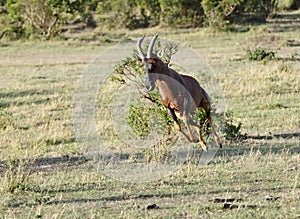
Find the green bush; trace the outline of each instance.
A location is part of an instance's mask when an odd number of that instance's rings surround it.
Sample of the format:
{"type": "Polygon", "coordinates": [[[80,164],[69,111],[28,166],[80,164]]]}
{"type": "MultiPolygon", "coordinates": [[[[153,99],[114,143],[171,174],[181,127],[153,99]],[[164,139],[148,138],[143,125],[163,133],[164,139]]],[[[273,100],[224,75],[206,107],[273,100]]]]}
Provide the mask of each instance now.
{"type": "Polygon", "coordinates": [[[234,140],[241,136],[241,134],[240,130],[242,126],[242,123],[240,122],[236,122],[234,119],[234,117],[233,112],[229,111],[228,110],[225,114],[224,127],[225,128],[224,130],[225,138],[228,140],[234,140]]]}
{"type": "Polygon", "coordinates": [[[97,8],[98,21],[103,25],[109,28],[119,27],[133,29],[142,27],[146,27],[158,25],[169,26],[192,26],[194,27],[202,25],[203,17],[203,12],[199,0],[178,0],[174,1],[164,0],[142,0],[138,1],[132,0],[118,0],[114,1],[99,1],[97,8]]]}
{"type": "MultiPolygon", "coordinates": [[[[133,29],[150,27],[159,25],[173,27],[200,27],[204,25],[210,26],[219,29],[227,29],[228,24],[238,22],[251,20],[258,21],[266,21],[266,19],[275,15],[277,10],[278,2],[283,0],[177,0],[173,1],[165,0],[117,0],[113,1],[109,0],[47,0],[0,0],[1,11],[0,20],[0,38],[4,33],[8,38],[15,39],[42,36],[42,38],[47,39],[61,34],[63,25],[69,22],[83,22],[89,27],[99,27],[108,29],[119,28],[133,29]]],[[[299,8],[300,4],[295,0],[286,0],[285,4],[278,4],[282,9],[294,9],[299,8]]]]}
{"type": "Polygon", "coordinates": [[[251,1],[244,0],[244,1],[240,8],[245,13],[251,14],[253,18],[264,21],[268,18],[272,17],[277,14],[276,13],[278,2],[278,0],[249,0],[251,1]]]}
{"type": "Polygon", "coordinates": [[[271,60],[275,58],[275,52],[266,50],[261,48],[257,48],[253,50],[249,49],[246,50],[246,59],[250,61],[261,61],[266,62],[271,60]]]}
{"type": "Polygon", "coordinates": [[[206,18],[208,25],[214,27],[220,28],[224,28],[229,21],[230,16],[234,13],[236,8],[241,5],[242,1],[243,0],[203,0],[201,4],[203,8],[206,18]]]}
{"type": "Polygon", "coordinates": [[[16,39],[34,37],[41,37],[44,39],[48,39],[61,33],[62,25],[66,23],[67,20],[73,17],[79,16],[84,23],[91,27],[94,23],[93,21],[92,10],[96,8],[97,0],[90,1],[54,0],[7,0],[5,6],[7,13],[2,14],[1,19],[6,25],[5,34],[8,39],[16,39]]]}
{"type": "Polygon", "coordinates": [[[143,27],[153,26],[157,24],[159,19],[160,9],[158,2],[158,0],[142,0],[138,1],[132,0],[117,0],[115,1],[100,1],[97,6],[96,12],[98,16],[98,20],[101,24],[101,25],[111,29],[116,27],[123,28],[134,29],[138,28],[143,27]]]}
{"type": "Polygon", "coordinates": [[[5,21],[6,25],[6,35],[7,35],[12,39],[17,39],[25,37],[25,33],[26,27],[24,23],[24,18],[22,15],[22,8],[21,1],[15,0],[7,0],[6,4],[7,14],[5,21]]]}
{"type": "Polygon", "coordinates": [[[107,26],[108,28],[121,27],[127,28],[131,29],[136,26],[137,20],[136,13],[137,15],[137,2],[132,0],[117,0],[115,1],[103,1],[99,2],[96,11],[96,13],[100,15],[99,20],[99,21],[102,25],[103,26],[107,26]]]}
{"type": "Polygon", "coordinates": [[[245,20],[245,18],[254,20],[253,19],[261,21],[266,21],[266,19],[275,15],[277,8],[277,0],[203,0],[201,4],[203,8],[206,18],[206,20],[209,26],[214,27],[221,28],[221,29],[225,28],[227,24],[235,22],[239,22],[241,20],[245,20]]]}
{"type": "Polygon", "coordinates": [[[151,124],[150,117],[150,112],[146,107],[140,106],[140,100],[138,104],[131,104],[129,108],[129,115],[127,119],[128,122],[132,130],[139,136],[144,137],[148,135],[149,135],[152,130],[151,129],[150,122],[151,124]]]}
{"type": "Polygon", "coordinates": [[[136,100],[135,103],[129,106],[129,111],[127,121],[132,130],[140,137],[144,137],[148,136],[151,132],[155,131],[158,134],[164,134],[169,132],[169,130],[165,128],[174,123],[168,115],[167,109],[163,106],[159,98],[158,93],[154,93],[149,96],[151,99],[151,104],[147,104],[143,103],[143,100],[136,100]],[[155,101],[155,103],[152,102],[155,101]]]}
{"type": "Polygon", "coordinates": [[[159,0],[160,8],[161,12],[160,17],[160,24],[162,25],[173,26],[194,26],[192,27],[202,26],[203,20],[203,10],[201,6],[201,1],[197,0],[178,0],[174,1],[164,0],[159,0]]]}

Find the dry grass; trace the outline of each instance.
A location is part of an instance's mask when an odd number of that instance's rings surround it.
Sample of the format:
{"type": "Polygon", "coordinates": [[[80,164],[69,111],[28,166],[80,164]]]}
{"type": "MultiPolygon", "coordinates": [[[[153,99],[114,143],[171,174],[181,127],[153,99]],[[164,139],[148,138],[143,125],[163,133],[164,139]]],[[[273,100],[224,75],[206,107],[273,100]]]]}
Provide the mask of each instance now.
{"type": "MultiPolygon", "coordinates": [[[[248,138],[234,142],[225,142],[225,146],[208,165],[201,165],[191,162],[182,163],[176,172],[159,180],[147,183],[133,184],[114,180],[106,176],[83,157],[81,147],[76,142],[72,121],[73,97],[76,84],[88,65],[98,53],[110,45],[93,42],[86,44],[81,41],[67,42],[7,42],[1,44],[0,63],[1,76],[0,87],[0,213],[3,218],[30,218],[34,217],[53,218],[186,218],[299,218],[299,124],[299,91],[299,45],[295,43],[298,39],[300,29],[298,24],[291,28],[289,23],[271,23],[264,26],[250,27],[250,31],[245,33],[216,33],[206,30],[173,30],[163,35],[164,30],[157,29],[149,30],[171,39],[184,41],[204,57],[217,74],[226,99],[227,106],[243,125],[243,132],[248,134],[248,138]],[[258,44],[276,52],[277,59],[266,63],[244,61],[245,49],[254,47],[258,44]],[[279,27],[284,31],[277,31],[279,27]]],[[[109,107],[103,104],[111,101],[109,94],[113,92],[112,87],[107,85],[99,91],[97,117],[99,132],[103,135],[108,132],[106,141],[113,147],[112,141],[113,136],[108,129],[110,125],[107,121],[110,116],[109,107]]],[[[140,36],[145,29],[120,35],[127,38],[140,36]]]]}

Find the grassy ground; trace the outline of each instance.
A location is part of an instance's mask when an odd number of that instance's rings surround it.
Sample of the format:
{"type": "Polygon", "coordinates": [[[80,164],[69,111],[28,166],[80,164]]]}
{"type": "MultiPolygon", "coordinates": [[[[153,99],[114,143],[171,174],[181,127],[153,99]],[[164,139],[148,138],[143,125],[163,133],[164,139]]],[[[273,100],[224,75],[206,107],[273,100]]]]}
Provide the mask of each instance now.
{"type": "Polygon", "coordinates": [[[162,29],[141,30],[130,32],[118,31],[108,36],[103,40],[87,42],[91,32],[72,41],[34,42],[1,42],[0,63],[1,74],[0,89],[0,194],[0,218],[100,218],[183,218],[299,218],[300,196],[299,182],[300,90],[299,80],[300,64],[300,27],[297,21],[298,11],[290,14],[283,15],[265,25],[236,27],[236,30],[247,30],[246,32],[216,33],[210,30],[170,30],[167,34],[162,29]],[[242,133],[246,133],[248,137],[238,141],[226,141],[224,147],[208,165],[197,165],[193,163],[182,164],[177,171],[169,176],[154,182],[132,184],[114,180],[104,175],[82,156],[81,148],[76,142],[72,121],[73,97],[77,82],[90,62],[102,51],[111,46],[112,42],[135,38],[147,32],[151,36],[156,32],[166,38],[183,41],[204,57],[216,73],[224,93],[228,109],[234,112],[235,119],[242,124],[242,133]],[[276,52],[276,59],[265,63],[245,60],[246,49],[262,48],[276,52]]]}

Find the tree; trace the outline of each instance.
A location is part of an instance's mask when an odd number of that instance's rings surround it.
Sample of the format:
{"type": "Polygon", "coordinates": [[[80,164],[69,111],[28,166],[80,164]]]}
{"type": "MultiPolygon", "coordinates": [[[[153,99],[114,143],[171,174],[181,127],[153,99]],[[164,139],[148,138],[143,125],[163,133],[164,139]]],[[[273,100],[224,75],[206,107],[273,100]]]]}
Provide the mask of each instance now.
{"type": "Polygon", "coordinates": [[[198,26],[202,26],[203,18],[203,10],[201,6],[201,0],[178,0],[174,1],[164,0],[159,0],[160,8],[161,9],[160,24],[171,26],[176,26],[180,25],[197,27],[198,26]]]}
{"type": "Polygon", "coordinates": [[[91,11],[96,9],[98,2],[97,0],[84,1],[80,0],[75,1],[69,0],[6,0],[7,15],[4,22],[8,24],[7,33],[8,37],[14,39],[23,38],[27,38],[31,36],[40,36],[45,39],[48,39],[61,33],[62,24],[66,23],[69,18],[79,15],[82,21],[86,23],[89,26],[95,26],[91,12],[91,11]]]}

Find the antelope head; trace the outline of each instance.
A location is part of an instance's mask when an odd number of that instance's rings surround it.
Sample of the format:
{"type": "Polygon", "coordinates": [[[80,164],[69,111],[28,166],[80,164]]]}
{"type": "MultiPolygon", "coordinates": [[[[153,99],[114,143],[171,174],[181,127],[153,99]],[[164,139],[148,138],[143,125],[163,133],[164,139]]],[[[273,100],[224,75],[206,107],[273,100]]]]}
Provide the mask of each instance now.
{"type": "Polygon", "coordinates": [[[157,55],[153,53],[153,48],[156,40],[158,36],[158,34],[155,34],[155,35],[152,39],[148,47],[147,54],[145,54],[142,50],[141,45],[144,38],[145,37],[140,38],[137,42],[137,49],[139,57],[141,58],[143,67],[146,73],[146,78],[145,85],[148,91],[152,91],[155,87],[155,82],[158,76],[156,67],[159,60],[158,56],[157,55]]]}

